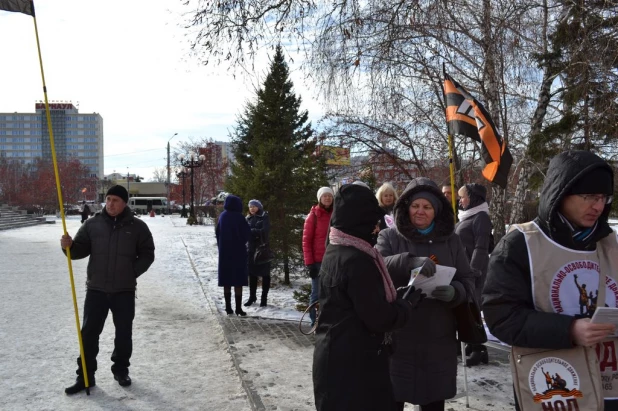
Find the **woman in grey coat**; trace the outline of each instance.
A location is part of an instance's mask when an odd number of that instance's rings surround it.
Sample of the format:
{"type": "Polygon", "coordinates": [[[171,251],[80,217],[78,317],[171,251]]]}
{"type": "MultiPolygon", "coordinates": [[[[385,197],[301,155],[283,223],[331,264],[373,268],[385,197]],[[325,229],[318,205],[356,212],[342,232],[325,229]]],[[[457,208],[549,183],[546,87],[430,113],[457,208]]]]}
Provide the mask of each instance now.
{"type": "MultiPolygon", "coordinates": [[[[455,232],[460,238],[464,246],[472,269],[477,270],[481,275],[475,279],[475,296],[477,304],[481,307],[481,296],[487,273],[489,258],[489,248],[492,225],[489,216],[489,208],[486,199],[487,189],[482,185],[474,183],[462,186],[458,191],[460,208],[458,215],[459,222],[455,225],[455,232]]],[[[488,364],[488,357],[487,348],[481,344],[469,344],[466,348],[466,366],[473,366],[482,363],[488,364]]]]}
{"type": "Polygon", "coordinates": [[[410,276],[406,263],[409,253],[421,257],[429,257],[440,265],[455,267],[457,271],[450,285],[440,287],[420,304],[405,327],[394,335],[395,350],[390,363],[390,372],[395,398],[401,411],[405,402],[421,405],[421,411],[444,410],[444,400],[456,395],[457,351],[456,324],[453,308],[474,298],[474,278],[477,273],[470,268],[465,250],[459,238],[454,232],[454,217],[452,209],[436,184],[428,178],[421,177],[411,181],[395,205],[395,227],[380,231],[376,247],[385,258],[386,265],[396,287],[406,285],[410,276]]]}

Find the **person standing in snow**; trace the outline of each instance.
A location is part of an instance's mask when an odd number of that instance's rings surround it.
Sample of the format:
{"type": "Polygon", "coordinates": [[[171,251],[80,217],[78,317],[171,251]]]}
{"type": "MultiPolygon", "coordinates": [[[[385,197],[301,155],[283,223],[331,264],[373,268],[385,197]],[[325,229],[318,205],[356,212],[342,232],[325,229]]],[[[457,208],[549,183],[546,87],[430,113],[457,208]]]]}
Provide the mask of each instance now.
{"type": "MultiPolygon", "coordinates": [[[[311,291],[309,304],[311,305],[318,301],[319,297],[319,283],[321,263],[326,249],[326,239],[328,234],[329,224],[333,208],[334,195],[333,190],[329,187],[321,187],[317,193],[318,204],[313,206],[308,214],[304,223],[302,241],[304,261],[309,273],[311,280],[311,291]]],[[[315,326],[316,316],[316,311],[315,307],[310,310],[311,327],[315,326]]]]}
{"type": "Polygon", "coordinates": [[[219,217],[215,230],[218,249],[218,286],[224,288],[225,310],[228,315],[235,314],[239,316],[246,316],[246,312],[242,311],[242,287],[247,286],[248,258],[247,245],[251,235],[250,227],[242,214],[242,201],[238,196],[228,195],[224,202],[224,210],[219,217]],[[231,307],[231,287],[234,287],[235,301],[235,311],[231,307]]]}
{"type": "MultiPolygon", "coordinates": [[[[549,357],[553,350],[569,349],[578,346],[592,346],[603,343],[595,349],[602,354],[599,360],[603,380],[612,381],[613,366],[606,367],[608,353],[612,353],[609,362],[615,364],[617,338],[606,338],[615,331],[611,324],[590,323],[591,313],[581,311],[580,304],[583,295],[575,283],[575,279],[588,284],[589,290],[604,291],[607,300],[597,302],[602,306],[616,307],[616,296],[610,287],[618,278],[618,243],[616,234],[607,222],[612,205],[614,186],[614,171],[608,163],[591,152],[574,150],[561,153],[550,161],[541,192],[537,216],[533,221],[516,225],[499,242],[490,257],[486,281],[482,296],[482,307],[486,323],[491,333],[503,342],[516,347],[545,349],[549,357]],[[599,284],[605,284],[605,290],[599,290],[599,284]]],[[[618,384],[603,384],[605,403],[605,411],[618,410],[618,384]]],[[[517,398],[515,409],[519,410],[517,398]]]]}
{"type": "MultiPolygon", "coordinates": [[[[394,411],[395,405],[389,374],[389,354],[391,350],[391,332],[405,325],[421,297],[422,290],[414,290],[412,286],[406,300],[402,299],[407,289],[395,290],[382,257],[374,247],[381,217],[383,213],[372,191],[360,185],[351,184],[342,186],[335,197],[329,235],[329,242],[322,260],[320,287],[320,311],[313,360],[313,378],[315,405],[318,411],[364,410],[369,411],[394,411]]],[[[424,274],[431,276],[436,271],[435,265],[426,267],[424,274]]],[[[417,260],[417,267],[423,260],[417,260]]]]}
{"type": "MultiPolygon", "coordinates": [[[[132,354],[132,328],[135,312],[135,297],[137,278],[148,270],[154,259],[155,248],[152,235],[146,223],[134,217],[128,205],[128,192],[123,186],[115,185],[107,191],[105,208],[83,223],[74,239],[68,235],[61,236],[61,247],[66,255],[66,249],[70,249],[71,259],[75,260],[89,257],[87,272],[86,291],[81,332],[89,386],[95,386],[96,358],[99,351],[99,338],[110,310],[111,311],[115,328],[114,350],[111,357],[113,364],[111,368],[115,380],[122,386],[132,385],[129,375],[130,358],[132,354]]],[[[65,389],[66,394],[75,394],[85,389],[85,382],[82,368],[81,357],[77,357],[77,376],[75,384],[65,389]]]]}
{"type": "Polygon", "coordinates": [[[428,178],[420,177],[411,181],[395,204],[395,226],[380,232],[376,248],[383,256],[395,286],[408,284],[410,276],[409,256],[425,257],[441,265],[456,268],[456,272],[450,284],[436,287],[429,298],[425,299],[414,312],[406,326],[394,335],[396,349],[391,359],[390,372],[395,398],[398,403],[398,410],[403,410],[405,402],[421,405],[421,411],[444,411],[445,400],[456,395],[457,355],[457,345],[456,333],[457,327],[468,327],[472,324],[456,324],[455,308],[474,299],[474,278],[477,274],[470,266],[463,246],[459,238],[454,232],[454,221],[452,209],[436,184],[428,178]]]}
{"type": "Polygon", "coordinates": [[[251,234],[248,247],[249,255],[248,267],[249,273],[249,279],[250,295],[248,301],[243,305],[248,307],[257,301],[257,287],[258,277],[262,277],[262,290],[260,303],[260,307],[267,307],[267,298],[271,282],[270,272],[271,266],[270,262],[259,264],[255,264],[254,257],[256,249],[260,244],[269,242],[270,222],[268,212],[264,211],[262,203],[258,200],[254,199],[249,201],[249,213],[245,218],[251,230],[251,234]]]}
{"type": "Polygon", "coordinates": [[[89,218],[90,214],[90,209],[88,205],[85,200],[84,200],[82,204],[82,208],[80,212],[81,216],[81,222],[82,224],[89,218]]]}
{"type": "MultiPolygon", "coordinates": [[[[489,247],[492,228],[486,196],[487,190],[483,185],[473,183],[462,186],[458,191],[460,208],[458,215],[459,222],[455,225],[455,232],[460,238],[465,248],[471,268],[477,270],[481,275],[475,279],[475,298],[479,308],[481,303],[481,294],[486,278],[489,259],[489,247]]],[[[473,366],[481,363],[488,364],[488,355],[486,346],[482,344],[469,344],[466,348],[466,355],[470,355],[466,360],[466,366],[473,366]]]]}

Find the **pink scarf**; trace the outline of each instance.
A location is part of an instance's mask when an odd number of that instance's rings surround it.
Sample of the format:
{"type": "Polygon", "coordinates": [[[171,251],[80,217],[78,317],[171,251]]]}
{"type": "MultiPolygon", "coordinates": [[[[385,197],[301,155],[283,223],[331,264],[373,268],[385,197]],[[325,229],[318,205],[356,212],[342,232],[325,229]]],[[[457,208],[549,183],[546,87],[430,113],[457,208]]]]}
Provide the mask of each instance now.
{"type": "Polygon", "coordinates": [[[381,254],[367,242],[359,238],[347,234],[335,228],[331,227],[329,237],[330,243],[336,245],[351,246],[371,256],[379,270],[383,281],[387,301],[392,302],[396,300],[397,294],[381,254]]]}

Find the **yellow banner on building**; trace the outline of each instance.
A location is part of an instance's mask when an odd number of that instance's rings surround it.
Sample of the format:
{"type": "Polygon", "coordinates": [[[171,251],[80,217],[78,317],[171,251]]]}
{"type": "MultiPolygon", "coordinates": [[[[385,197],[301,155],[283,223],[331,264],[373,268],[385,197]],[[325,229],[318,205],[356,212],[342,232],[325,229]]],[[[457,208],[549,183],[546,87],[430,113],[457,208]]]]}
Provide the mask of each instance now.
{"type": "Polygon", "coordinates": [[[326,165],[336,165],[345,166],[350,165],[350,149],[346,148],[330,146],[318,146],[318,153],[322,155],[326,158],[326,165]]]}

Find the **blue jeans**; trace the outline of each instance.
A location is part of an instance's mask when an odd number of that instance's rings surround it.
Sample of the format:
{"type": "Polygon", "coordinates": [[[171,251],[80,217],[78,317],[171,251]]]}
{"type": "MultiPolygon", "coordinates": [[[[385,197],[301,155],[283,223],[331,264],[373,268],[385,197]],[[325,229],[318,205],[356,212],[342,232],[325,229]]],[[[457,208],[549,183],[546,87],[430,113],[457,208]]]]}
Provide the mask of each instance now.
{"type": "MultiPolygon", "coordinates": [[[[320,276],[319,275],[315,278],[311,279],[311,288],[310,301],[310,305],[318,301],[319,297],[320,276]]],[[[312,308],[309,313],[310,314],[311,324],[312,328],[315,323],[316,319],[316,312],[315,308],[312,308]]],[[[321,263],[315,263],[318,267],[318,271],[321,267],[321,263]]]]}

